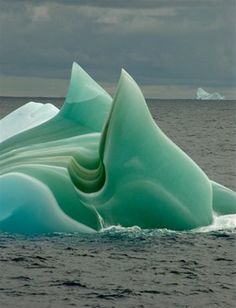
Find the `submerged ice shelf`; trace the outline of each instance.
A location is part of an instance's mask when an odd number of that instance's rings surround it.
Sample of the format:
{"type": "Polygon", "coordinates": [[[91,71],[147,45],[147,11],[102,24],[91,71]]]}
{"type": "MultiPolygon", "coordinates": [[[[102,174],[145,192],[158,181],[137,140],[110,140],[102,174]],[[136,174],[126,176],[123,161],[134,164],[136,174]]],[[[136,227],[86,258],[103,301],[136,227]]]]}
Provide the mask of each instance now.
{"type": "Polygon", "coordinates": [[[27,233],[66,232],[92,232],[114,225],[127,227],[136,226],[143,228],[167,228],[173,230],[187,230],[212,224],[214,211],[219,215],[236,214],[236,193],[208,179],[205,173],[175,144],[161,131],[152,118],[140,89],[128,73],[122,70],[114,100],[80,67],[74,62],[69,89],[65,102],[60,112],[51,104],[42,106],[32,102],[18,109],[0,121],[2,140],[0,147],[0,231],[27,233]]]}

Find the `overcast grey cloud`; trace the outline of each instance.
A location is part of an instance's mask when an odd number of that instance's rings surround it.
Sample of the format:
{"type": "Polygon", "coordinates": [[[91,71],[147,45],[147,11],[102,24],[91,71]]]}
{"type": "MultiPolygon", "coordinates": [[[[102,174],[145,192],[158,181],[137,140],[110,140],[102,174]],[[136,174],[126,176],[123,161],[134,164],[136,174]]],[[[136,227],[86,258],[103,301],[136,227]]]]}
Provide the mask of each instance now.
{"type": "Polygon", "coordinates": [[[4,1],[0,0],[0,74],[2,78],[21,78],[32,77],[62,79],[68,79],[72,61],[78,61],[94,78],[103,83],[113,83],[117,80],[121,67],[126,68],[141,85],[165,85],[191,87],[205,86],[215,88],[236,86],[236,27],[235,23],[236,11],[236,0],[147,0],[128,1],[76,0],[29,1],[19,0],[4,1]]]}

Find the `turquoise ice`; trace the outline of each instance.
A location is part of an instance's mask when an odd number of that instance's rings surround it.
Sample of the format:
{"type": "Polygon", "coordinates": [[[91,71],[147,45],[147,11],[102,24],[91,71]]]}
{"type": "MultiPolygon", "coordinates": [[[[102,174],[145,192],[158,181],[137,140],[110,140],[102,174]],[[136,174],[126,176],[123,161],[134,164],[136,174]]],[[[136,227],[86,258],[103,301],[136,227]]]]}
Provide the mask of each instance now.
{"type": "Polygon", "coordinates": [[[71,81],[65,102],[60,112],[47,104],[44,115],[37,111],[38,105],[31,103],[0,121],[2,140],[0,147],[0,231],[27,233],[64,232],[94,232],[113,225],[128,227],[135,225],[144,228],[167,228],[173,230],[187,230],[211,224],[215,212],[219,215],[236,214],[236,193],[210,180],[200,167],[163,133],[153,120],[141,91],[130,75],[122,69],[114,100],[80,67],[74,62],[72,70],[71,81]],[[34,110],[37,116],[29,121],[25,120],[34,110]],[[18,131],[16,123],[20,121],[25,124],[18,131]]]}

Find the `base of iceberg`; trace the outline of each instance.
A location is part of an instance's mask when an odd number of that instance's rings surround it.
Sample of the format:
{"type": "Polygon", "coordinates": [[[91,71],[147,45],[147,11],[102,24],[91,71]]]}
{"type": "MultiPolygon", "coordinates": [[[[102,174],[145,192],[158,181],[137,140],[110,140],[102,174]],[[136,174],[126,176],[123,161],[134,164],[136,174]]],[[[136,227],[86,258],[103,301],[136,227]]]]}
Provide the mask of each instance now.
{"type": "Polygon", "coordinates": [[[114,100],[83,70],[74,62],[69,89],[65,102],[61,110],[49,104],[29,103],[18,109],[0,121],[1,132],[0,157],[0,231],[34,234],[56,232],[95,232],[114,225],[125,227],[137,226],[144,229],[166,228],[172,230],[188,230],[211,225],[214,220],[214,215],[225,215],[236,214],[236,193],[208,179],[207,175],[175,144],[161,131],[152,118],[139,87],[128,73],[122,70],[114,100]]]}

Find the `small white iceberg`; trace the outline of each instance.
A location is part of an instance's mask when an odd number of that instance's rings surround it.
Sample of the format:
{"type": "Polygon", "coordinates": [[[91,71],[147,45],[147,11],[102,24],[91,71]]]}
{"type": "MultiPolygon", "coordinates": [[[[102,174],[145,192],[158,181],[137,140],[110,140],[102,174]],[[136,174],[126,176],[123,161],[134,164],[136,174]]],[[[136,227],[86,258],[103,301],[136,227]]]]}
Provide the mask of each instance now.
{"type": "Polygon", "coordinates": [[[225,98],[225,97],[216,92],[210,93],[209,93],[204,90],[205,89],[199,88],[198,87],[197,94],[196,98],[202,100],[224,100],[225,98]]]}

